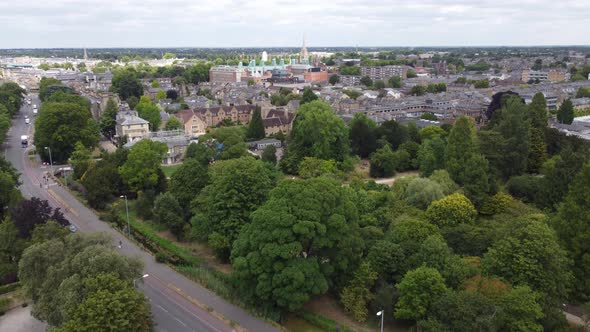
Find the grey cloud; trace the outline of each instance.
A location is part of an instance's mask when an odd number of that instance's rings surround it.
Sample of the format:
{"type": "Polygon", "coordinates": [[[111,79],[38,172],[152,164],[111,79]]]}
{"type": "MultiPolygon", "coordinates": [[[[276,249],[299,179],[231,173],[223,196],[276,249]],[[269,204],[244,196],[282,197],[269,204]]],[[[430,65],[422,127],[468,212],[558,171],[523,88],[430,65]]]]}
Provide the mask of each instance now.
{"type": "Polygon", "coordinates": [[[1,1],[0,8],[0,47],[42,47],[175,46],[299,46],[302,35],[306,32],[309,46],[364,45],[463,45],[588,44],[585,34],[587,19],[590,15],[590,2],[586,0],[431,0],[336,0],[328,1],[306,0],[128,0],[31,0],[12,3],[1,1]]]}

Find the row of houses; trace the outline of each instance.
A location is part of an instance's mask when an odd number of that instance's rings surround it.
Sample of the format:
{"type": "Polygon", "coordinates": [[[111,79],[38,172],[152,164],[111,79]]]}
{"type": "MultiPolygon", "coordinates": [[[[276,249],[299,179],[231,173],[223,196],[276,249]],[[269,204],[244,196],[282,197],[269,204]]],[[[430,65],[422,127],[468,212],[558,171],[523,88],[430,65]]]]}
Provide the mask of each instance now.
{"type": "MultiPolygon", "coordinates": [[[[196,138],[206,133],[209,128],[220,126],[223,122],[230,121],[235,124],[248,124],[251,120],[256,106],[248,104],[246,105],[209,107],[187,109],[170,116],[174,116],[180,120],[183,126],[184,134],[192,138],[196,138]]],[[[149,122],[139,117],[136,111],[128,110],[122,110],[117,114],[116,123],[116,135],[119,137],[126,137],[129,142],[144,138],[149,134],[149,122]]],[[[285,108],[277,108],[262,112],[265,134],[268,136],[281,132],[286,134],[290,132],[295,113],[285,108]]],[[[163,112],[167,117],[169,113],[163,112]]]]}

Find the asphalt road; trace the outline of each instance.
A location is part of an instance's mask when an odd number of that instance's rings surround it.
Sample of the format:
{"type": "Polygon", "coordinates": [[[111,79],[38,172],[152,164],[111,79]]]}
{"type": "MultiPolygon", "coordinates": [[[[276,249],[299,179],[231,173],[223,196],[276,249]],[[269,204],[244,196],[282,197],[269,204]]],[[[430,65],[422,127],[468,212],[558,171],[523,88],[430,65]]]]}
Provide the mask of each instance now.
{"type": "MultiPolygon", "coordinates": [[[[27,149],[21,147],[20,135],[32,135],[34,119],[32,105],[25,104],[18,115],[13,121],[4,145],[5,156],[21,174],[21,191],[26,198],[35,196],[49,201],[52,206],[61,209],[68,220],[82,232],[103,232],[112,236],[117,247],[122,242],[121,254],[140,258],[144,264],[144,272],[149,276],[138,281],[137,286],[143,290],[150,301],[156,326],[154,330],[163,332],[204,331],[228,332],[234,330],[231,326],[194,303],[195,301],[205,305],[226,318],[237,323],[240,327],[254,332],[279,331],[276,327],[252,316],[242,309],[224,300],[205,288],[197,284],[165,265],[157,263],[152,255],[142,250],[107,224],[99,220],[95,214],[59,185],[50,181],[48,183],[43,180],[43,174],[49,171],[49,166],[39,166],[29,161],[27,150],[35,148],[31,146],[32,136],[27,149]],[[25,124],[25,114],[32,120],[30,124],[25,124]]],[[[29,95],[33,100],[32,104],[41,105],[36,95],[29,95]]]]}

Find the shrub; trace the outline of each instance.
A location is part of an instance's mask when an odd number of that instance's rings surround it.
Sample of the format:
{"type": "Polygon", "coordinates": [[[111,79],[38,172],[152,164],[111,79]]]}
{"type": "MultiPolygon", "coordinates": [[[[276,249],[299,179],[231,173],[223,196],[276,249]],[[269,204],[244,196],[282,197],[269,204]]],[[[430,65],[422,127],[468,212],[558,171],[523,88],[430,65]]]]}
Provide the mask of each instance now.
{"type": "Polygon", "coordinates": [[[11,304],[12,300],[9,298],[0,298],[0,313],[3,314],[8,310],[11,304]]]}
{"type": "Polygon", "coordinates": [[[0,286],[0,295],[3,294],[5,294],[14,291],[19,288],[20,288],[21,285],[20,282],[15,282],[13,283],[12,283],[0,286]]]}
{"type": "Polygon", "coordinates": [[[426,215],[429,220],[440,227],[447,226],[451,226],[462,223],[473,223],[477,214],[477,212],[471,201],[465,196],[463,194],[455,193],[434,202],[429,206],[426,212],[426,215]]]}
{"type": "Polygon", "coordinates": [[[314,313],[304,310],[295,314],[313,325],[325,331],[332,332],[340,331],[345,332],[353,332],[349,328],[343,327],[338,325],[335,321],[314,313]],[[336,327],[339,326],[339,329],[336,327]]]}
{"type": "Polygon", "coordinates": [[[506,208],[513,200],[512,196],[501,192],[499,192],[493,196],[486,198],[483,203],[480,209],[480,214],[485,215],[492,215],[503,212],[506,208]]]}
{"type": "Polygon", "coordinates": [[[176,265],[191,265],[198,266],[200,263],[199,259],[191,254],[188,250],[177,245],[170,240],[160,237],[152,227],[145,223],[140,223],[133,220],[130,221],[133,234],[137,240],[143,244],[147,249],[156,254],[161,253],[167,257],[169,263],[176,265]]]}
{"type": "Polygon", "coordinates": [[[436,182],[423,178],[414,178],[408,185],[404,194],[404,199],[410,204],[414,206],[422,209],[426,209],[433,201],[443,198],[444,196],[441,186],[436,182]]]}
{"type": "Polygon", "coordinates": [[[507,183],[507,187],[508,191],[511,195],[524,201],[524,202],[531,203],[535,202],[537,199],[537,195],[541,192],[542,188],[542,178],[536,176],[526,175],[521,176],[516,176],[511,178],[507,183]]]}
{"type": "Polygon", "coordinates": [[[155,258],[156,262],[160,263],[164,263],[168,262],[169,259],[168,258],[166,255],[160,252],[159,252],[155,254],[155,258]]]}

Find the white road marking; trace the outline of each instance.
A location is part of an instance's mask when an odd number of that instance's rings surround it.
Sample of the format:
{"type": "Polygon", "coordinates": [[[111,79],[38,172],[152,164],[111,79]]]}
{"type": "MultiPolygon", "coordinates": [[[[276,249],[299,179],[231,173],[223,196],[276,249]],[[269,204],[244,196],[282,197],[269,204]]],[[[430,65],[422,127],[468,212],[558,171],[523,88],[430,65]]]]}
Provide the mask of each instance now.
{"type": "Polygon", "coordinates": [[[174,319],[184,326],[187,327],[187,325],[181,320],[176,317],[174,317],[174,319]]]}
{"type": "Polygon", "coordinates": [[[163,311],[167,313],[169,313],[169,311],[165,309],[165,308],[160,305],[155,305],[163,311]]]}

